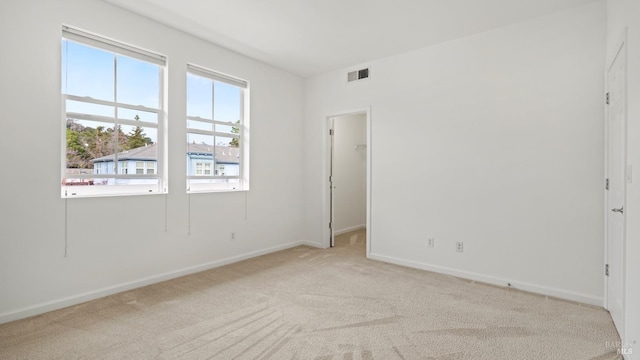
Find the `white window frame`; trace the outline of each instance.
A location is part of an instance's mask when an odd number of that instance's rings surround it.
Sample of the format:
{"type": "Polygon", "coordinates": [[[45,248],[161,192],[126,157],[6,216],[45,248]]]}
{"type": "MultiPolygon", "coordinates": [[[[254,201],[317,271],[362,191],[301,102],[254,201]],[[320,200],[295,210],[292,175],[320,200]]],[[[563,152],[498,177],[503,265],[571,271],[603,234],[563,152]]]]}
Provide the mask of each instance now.
{"type": "MultiPolygon", "coordinates": [[[[187,74],[193,75],[239,87],[241,91],[239,123],[235,123],[214,119],[213,115],[209,118],[186,116],[186,124],[190,120],[212,124],[212,131],[186,127],[186,134],[194,134],[207,135],[234,138],[239,138],[239,176],[221,176],[215,174],[215,167],[211,167],[212,175],[189,175],[189,166],[187,166],[187,193],[210,192],[249,191],[249,176],[250,116],[250,103],[249,99],[250,91],[249,82],[239,78],[204,68],[193,64],[187,64],[187,74]],[[240,130],[237,134],[216,131],[216,125],[236,127],[240,130]],[[221,183],[201,183],[189,180],[221,180],[221,183]]],[[[215,102],[212,97],[212,108],[215,102]]],[[[215,159],[215,148],[213,151],[215,159]]],[[[186,149],[188,153],[188,144],[186,149]]]]}
{"type": "MultiPolygon", "coordinates": [[[[165,78],[167,73],[165,56],[81,30],[67,26],[62,26],[62,39],[74,42],[101,50],[151,63],[159,66],[159,104],[157,109],[143,106],[104,100],[96,99],[86,96],[79,96],[61,93],[62,122],[61,171],[61,198],[159,194],[168,193],[165,143],[166,113],[165,105],[166,101],[165,78]],[[157,184],[138,184],[116,185],[86,186],[65,186],[65,177],[76,179],[80,181],[91,181],[96,178],[96,174],[74,174],[70,176],[66,174],[66,132],[67,120],[70,117],[75,119],[97,121],[117,125],[129,125],[155,129],[157,133],[157,158],[155,174],[122,174],[119,169],[120,161],[117,156],[118,148],[115,149],[114,164],[116,168],[113,174],[100,174],[99,179],[157,179],[157,184]],[[66,100],[70,100],[84,103],[110,106],[114,108],[114,117],[109,117],[79,113],[66,112],[66,100]],[[116,116],[118,108],[155,113],[157,116],[157,123],[152,122],[123,119],[116,116]]],[[[117,66],[113,73],[117,78],[117,66]]]]}

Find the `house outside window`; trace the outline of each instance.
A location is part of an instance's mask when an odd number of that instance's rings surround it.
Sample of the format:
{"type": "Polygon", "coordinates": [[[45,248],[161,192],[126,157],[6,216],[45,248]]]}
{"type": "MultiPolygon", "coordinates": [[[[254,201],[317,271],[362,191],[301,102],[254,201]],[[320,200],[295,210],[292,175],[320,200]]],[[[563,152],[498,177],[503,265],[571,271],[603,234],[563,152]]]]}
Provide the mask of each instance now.
{"type": "Polygon", "coordinates": [[[163,143],[165,123],[164,96],[165,57],[148,51],[76,29],[64,26],[62,33],[62,119],[65,132],[63,137],[61,197],[147,194],[166,192],[166,162],[164,158],[163,143]],[[153,171],[140,171],[136,165],[137,161],[154,161],[153,171]]]}
{"type": "Polygon", "coordinates": [[[187,75],[187,192],[197,192],[249,190],[249,145],[247,136],[249,124],[249,87],[246,81],[189,64],[187,75]],[[234,171],[219,172],[220,165],[234,171]]]}
{"type": "Polygon", "coordinates": [[[154,161],[147,161],[145,162],[146,168],[146,174],[155,174],[155,166],[156,162],[154,161]]]}

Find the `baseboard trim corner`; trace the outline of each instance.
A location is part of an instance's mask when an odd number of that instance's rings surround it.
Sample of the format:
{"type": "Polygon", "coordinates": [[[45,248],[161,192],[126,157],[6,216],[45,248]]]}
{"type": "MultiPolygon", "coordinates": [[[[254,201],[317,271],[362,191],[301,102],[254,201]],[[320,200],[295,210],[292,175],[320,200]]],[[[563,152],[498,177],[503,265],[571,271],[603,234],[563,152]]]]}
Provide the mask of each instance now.
{"type": "Polygon", "coordinates": [[[560,289],[511,280],[470,272],[409,260],[403,259],[372,253],[367,258],[375,260],[402,266],[419,269],[452,276],[460,278],[489,284],[497,286],[506,287],[509,283],[511,288],[533,293],[594,306],[601,307],[604,305],[603,298],[560,289]]]}
{"type": "Polygon", "coordinates": [[[304,245],[309,246],[315,248],[322,249],[326,249],[327,247],[322,245],[321,243],[310,241],[302,241],[298,244],[300,245],[304,245]]]}

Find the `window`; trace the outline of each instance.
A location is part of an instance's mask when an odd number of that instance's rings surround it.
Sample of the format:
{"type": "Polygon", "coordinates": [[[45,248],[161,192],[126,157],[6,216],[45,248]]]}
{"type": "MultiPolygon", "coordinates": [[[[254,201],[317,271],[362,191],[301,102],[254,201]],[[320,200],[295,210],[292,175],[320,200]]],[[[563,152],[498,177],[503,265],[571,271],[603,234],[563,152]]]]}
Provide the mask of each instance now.
{"type": "Polygon", "coordinates": [[[248,130],[249,126],[248,105],[249,88],[246,81],[188,64],[187,85],[187,188],[188,192],[249,190],[248,141],[248,130]],[[219,171],[221,164],[227,171],[219,171]]]}
{"type": "Polygon", "coordinates": [[[155,174],[155,162],[151,161],[147,161],[146,164],[146,173],[149,174],[155,174]]]}
{"type": "Polygon", "coordinates": [[[165,60],[163,56],[68,27],[62,27],[62,92],[64,134],[62,154],[62,180],[61,193],[63,197],[82,196],[121,195],[166,192],[165,165],[163,146],[164,117],[163,90],[165,60]],[[130,161],[135,161],[135,172],[127,167],[130,161]]]}

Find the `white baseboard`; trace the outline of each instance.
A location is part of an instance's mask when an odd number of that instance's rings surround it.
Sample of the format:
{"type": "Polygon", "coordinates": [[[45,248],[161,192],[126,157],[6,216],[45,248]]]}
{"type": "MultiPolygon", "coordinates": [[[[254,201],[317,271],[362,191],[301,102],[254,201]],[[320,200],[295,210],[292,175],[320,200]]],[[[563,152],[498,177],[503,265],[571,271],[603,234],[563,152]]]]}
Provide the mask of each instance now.
{"type": "Polygon", "coordinates": [[[11,311],[0,314],[0,324],[33,316],[75,305],[107,296],[179,277],[207,270],[259,256],[279,251],[302,245],[307,245],[319,248],[318,244],[302,241],[281,245],[247,253],[186,268],[144,278],[141,279],[83,293],[11,311]]]}
{"type": "Polygon", "coordinates": [[[367,228],[365,224],[360,224],[362,225],[358,225],[334,231],[334,236],[340,235],[346,233],[357,230],[363,229],[367,228]]]}
{"type": "Polygon", "coordinates": [[[512,288],[529,292],[563,299],[576,302],[602,307],[604,303],[603,298],[559,289],[510,280],[484,275],[477,273],[464,271],[408,260],[370,253],[368,257],[370,259],[413,268],[449,275],[469,280],[505,287],[510,283],[512,288]]]}
{"type": "Polygon", "coordinates": [[[298,244],[300,245],[304,245],[320,249],[326,249],[329,247],[324,246],[321,244],[316,242],[310,241],[303,241],[298,244]]]}

